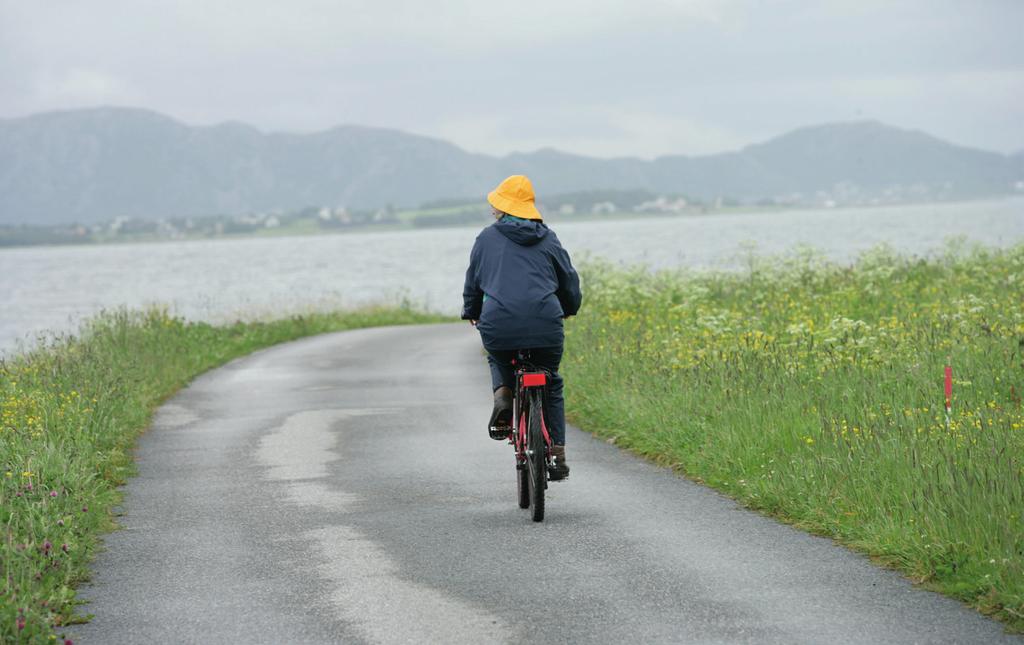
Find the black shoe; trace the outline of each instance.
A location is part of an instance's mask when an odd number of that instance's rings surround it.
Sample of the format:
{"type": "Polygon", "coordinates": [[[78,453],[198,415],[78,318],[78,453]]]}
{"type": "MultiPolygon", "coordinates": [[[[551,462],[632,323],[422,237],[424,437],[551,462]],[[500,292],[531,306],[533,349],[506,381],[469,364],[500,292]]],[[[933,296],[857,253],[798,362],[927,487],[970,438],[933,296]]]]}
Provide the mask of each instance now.
{"type": "Polygon", "coordinates": [[[548,469],[549,481],[558,481],[568,478],[570,469],[566,462],[564,445],[552,445],[551,450],[552,462],[548,469]]]}
{"type": "Polygon", "coordinates": [[[488,432],[490,437],[495,440],[504,440],[508,438],[511,431],[512,419],[512,392],[510,388],[506,386],[500,386],[494,393],[494,405],[488,427],[488,432]]]}

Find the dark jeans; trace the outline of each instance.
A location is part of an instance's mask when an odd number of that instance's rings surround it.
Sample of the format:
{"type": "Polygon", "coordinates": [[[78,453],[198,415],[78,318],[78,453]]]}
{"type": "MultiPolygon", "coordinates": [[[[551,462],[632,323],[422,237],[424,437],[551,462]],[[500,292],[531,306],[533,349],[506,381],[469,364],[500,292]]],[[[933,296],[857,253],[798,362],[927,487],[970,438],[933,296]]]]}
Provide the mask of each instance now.
{"type": "MultiPolygon", "coordinates": [[[[529,349],[531,362],[538,367],[546,369],[551,373],[545,398],[545,416],[553,443],[557,445],[565,445],[565,423],[563,389],[563,381],[558,371],[563,352],[562,346],[529,349]]],[[[493,390],[497,390],[500,386],[504,385],[514,389],[514,369],[512,362],[516,355],[516,350],[488,350],[488,361],[491,373],[493,390]]]]}

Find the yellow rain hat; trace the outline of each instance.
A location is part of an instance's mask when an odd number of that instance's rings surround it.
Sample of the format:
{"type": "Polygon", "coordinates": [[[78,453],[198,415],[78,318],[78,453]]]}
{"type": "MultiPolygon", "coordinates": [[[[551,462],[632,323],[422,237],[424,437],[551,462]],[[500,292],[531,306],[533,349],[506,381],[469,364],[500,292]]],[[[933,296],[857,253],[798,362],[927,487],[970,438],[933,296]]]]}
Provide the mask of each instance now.
{"type": "Polygon", "coordinates": [[[488,194],[488,201],[491,206],[503,212],[520,218],[532,220],[542,220],[542,216],[535,205],[535,195],[531,181],[524,175],[513,175],[502,181],[497,188],[488,194]]]}

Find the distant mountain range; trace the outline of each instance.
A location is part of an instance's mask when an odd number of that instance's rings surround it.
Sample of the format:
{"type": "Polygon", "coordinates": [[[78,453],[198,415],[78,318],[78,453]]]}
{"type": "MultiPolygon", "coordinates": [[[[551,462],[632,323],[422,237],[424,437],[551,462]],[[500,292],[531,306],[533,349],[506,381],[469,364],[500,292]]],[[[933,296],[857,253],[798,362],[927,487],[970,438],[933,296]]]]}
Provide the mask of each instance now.
{"type": "Polygon", "coordinates": [[[546,149],[497,157],[469,153],[448,142],[386,129],[344,126],[313,134],[265,133],[239,122],[196,128],[151,111],[117,107],[47,113],[0,121],[0,224],[92,223],[122,216],[149,219],[176,216],[225,215],[318,206],[373,208],[390,204],[400,208],[442,198],[480,197],[508,174],[525,173],[532,177],[541,196],[597,189],[639,189],[709,200],[719,196],[751,201],[772,198],[799,200],[800,195],[869,196],[902,195],[941,199],[981,197],[1015,192],[1024,178],[1024,154],[1006,155],[953,145],[921,132],[895,128],[873,121],[829,124],[803,128],[735,152],[703,156],[668,156],[649,161],[634,158],[596,159],[546,149]]]}

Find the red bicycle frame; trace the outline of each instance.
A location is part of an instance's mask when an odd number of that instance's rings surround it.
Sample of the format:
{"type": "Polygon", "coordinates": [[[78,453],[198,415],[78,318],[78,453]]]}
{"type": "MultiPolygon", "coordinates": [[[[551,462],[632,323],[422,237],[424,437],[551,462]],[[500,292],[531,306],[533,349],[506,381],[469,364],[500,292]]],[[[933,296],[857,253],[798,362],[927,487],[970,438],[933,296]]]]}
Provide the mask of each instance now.
{"type": "MultiPolygon", "coordinates": [[[[526,408],[525,403],[531,389],[539,389],[542,407],[548,377],[547,373],[514,360],[513,365],[519,364],[515,372],[515,381],[516,385],[513,402],[513,418],[514,422],[512,438],[516,450],[517,462],[524,463],[526,456],[526,408]]],[[[541,421],[541,428],[545,443],[545,462],[548,459],[552,442],[546,423],[546,419],[542,408],[541,421]]]]}

